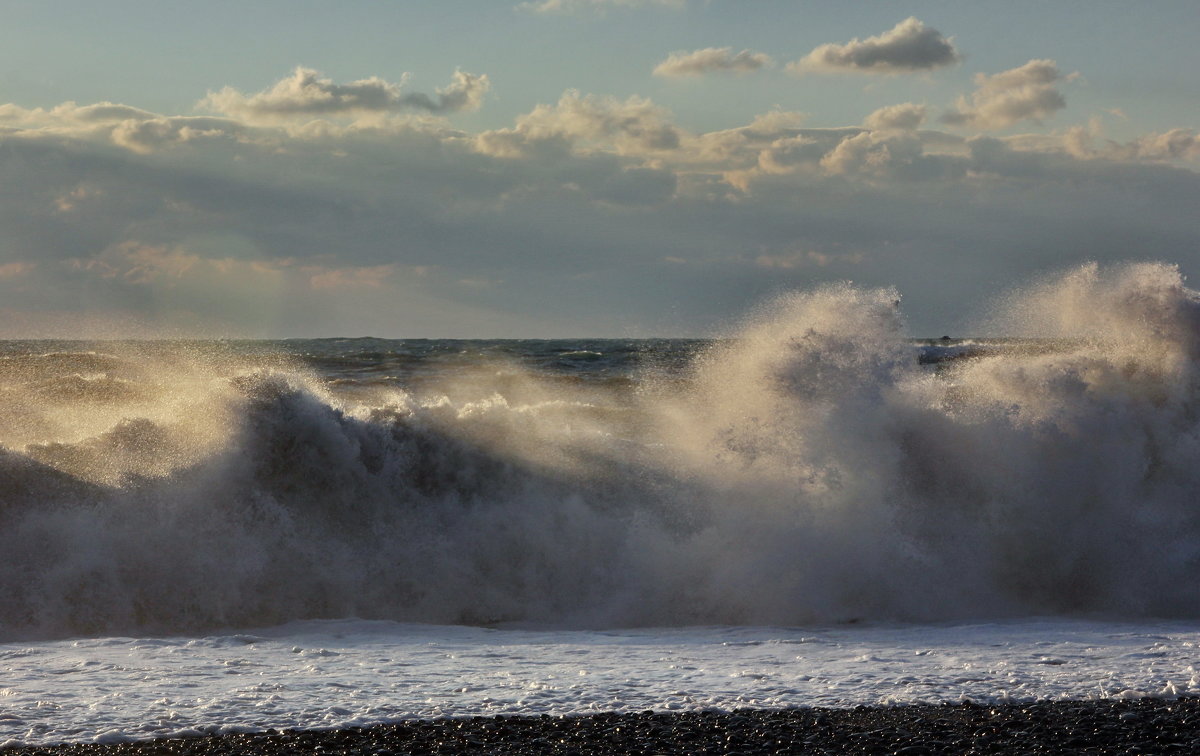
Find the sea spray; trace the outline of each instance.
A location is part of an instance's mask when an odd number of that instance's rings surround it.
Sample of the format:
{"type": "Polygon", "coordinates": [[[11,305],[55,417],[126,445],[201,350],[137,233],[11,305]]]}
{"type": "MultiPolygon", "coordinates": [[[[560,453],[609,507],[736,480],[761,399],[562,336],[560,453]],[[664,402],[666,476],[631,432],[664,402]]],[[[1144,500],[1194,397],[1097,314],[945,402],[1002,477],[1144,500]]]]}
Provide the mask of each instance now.
{"type": "Polygon", "coordinates": [[[543,345],[497,346],[464,356],[468,344],[350,343],[67,345],[8,344],[1,365],[0,636],[191,632],[315,618],[355,617],[466,624],[535,623],[558,627],[960,619],[1038,614],[1200,615],[1200,428],[1196,410],[1200,303],[1171,266],[1143,264],[1104,269],[1089,265],[1007,297],[991,321],[1009,337],[966,350],[917,348],[906,333],[897,292],[838,285],[788,295],[759,309],[735,334],[701,348],[688,367],[647,367],[621,373],[602,364],[603,344],[564,344],[549,362],[543,345]],[[541,363],[522,367],[521,355],[536,353],[541,363]],[[379,366],[420,376],[381,376],[379,366]]]}

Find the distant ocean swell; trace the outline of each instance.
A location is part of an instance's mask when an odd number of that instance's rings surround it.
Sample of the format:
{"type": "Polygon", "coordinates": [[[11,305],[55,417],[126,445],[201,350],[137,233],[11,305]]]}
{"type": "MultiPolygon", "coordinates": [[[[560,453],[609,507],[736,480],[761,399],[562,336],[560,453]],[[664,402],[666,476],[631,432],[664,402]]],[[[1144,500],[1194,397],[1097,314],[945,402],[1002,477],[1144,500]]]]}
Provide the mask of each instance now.
{"type": "Polygon", "coordinates": [[[916,347],[906,332],[896,292],[838,285],[787,296],[760,309],[733,338],[685,349],[692,357],[679,367],[679,345],[651,343],[640,368],[614,369],[601,342],[566,344],[539,370],[510,353],[467,355],[460,349],[377,344],[395,364],[350,342],[314,357],[306,341],[249,350],[210,344],[7,345],[0,368],[0,638],[188,632],[328,616],[446,623],[543,623],[561,627],[704,624],[788,624],[865,619],[933,620],[1067,613],[1200,617],[1200,298],[1169,265],[1143,264],[1107,269],[1086,266],[1013,295],[997,313],[994,326],[1035,340],[916,347]]]}

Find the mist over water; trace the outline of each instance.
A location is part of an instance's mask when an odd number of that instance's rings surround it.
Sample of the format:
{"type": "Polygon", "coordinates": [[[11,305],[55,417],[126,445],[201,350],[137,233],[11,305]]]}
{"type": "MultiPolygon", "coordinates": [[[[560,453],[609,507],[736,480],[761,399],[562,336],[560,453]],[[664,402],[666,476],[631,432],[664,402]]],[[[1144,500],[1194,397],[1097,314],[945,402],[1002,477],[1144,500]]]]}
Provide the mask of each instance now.
{"type": "Polygon", "coordinates": [[[1200,420],[1197,416],[1200,298],[1170,265],[1144,264],[1105,269],[1085,266],[1007,297],[984,327],[989,334],[1026,338],[919,344],[906,331],[898,292],[837,285],[789,295],[758,309],[731,338],[710,342],[358,342],[73,344],[7,343],[0,358],[0,638],[33,638],[85,634],[179,633],[316,618],[362,617],[451,624],[533,623],[559,627],[966,619],[1024,615],[1200,616],[1200,420]]]}

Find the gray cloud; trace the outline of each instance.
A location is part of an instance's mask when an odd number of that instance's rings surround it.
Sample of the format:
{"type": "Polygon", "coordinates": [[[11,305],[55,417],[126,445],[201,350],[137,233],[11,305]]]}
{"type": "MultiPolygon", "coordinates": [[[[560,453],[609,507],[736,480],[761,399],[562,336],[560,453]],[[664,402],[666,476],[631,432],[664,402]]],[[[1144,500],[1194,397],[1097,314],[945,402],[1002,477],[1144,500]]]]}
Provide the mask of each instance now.
{"type": "Polygon", "coordinates": [[[655,67],[653,73],[658,76],[667,77],[678,77],[697,76],[717,72],[749,73],[771,65],[771,60],[768,55],[750,50],[743,50],[735,54],[730,47],[699,49],[691,52],[683,51],[672,52],[668,58],[655,67]]]}
{"type": "Polygon", "coordinates": [[[962,59],[951,40],[914,17],[909,17],[887,32],[862,40],[856,38],[845,44],[830,43],[819,46],[804,57],[789,64],[786,70],[796,74],[815,72],[829,73],[844,72],[893,74],[925,71],[954,64],[962,59]]]}
{"type": "Polygon", "coordinates": [[[407,110],[420,110],[436,113],[477,109],[490,86],[487,76],[456,71],[449,86],[437,90],[435,98],[422,93],[401,93],[401,85],[375,77],[338,85],[315,70],[298,67],[291,76],[281,80],[268,89],[250,96],[230,87],[209,93],[197,106],[244,119],[272,121],[323,116],[352,116],[374,113],[389,113],[407,110]]]}
{"type": "Polygon", "coordinates": [[[1065,97],[1056,89],[1056,84],[1062,79],[1054,60],[1034,59],[1019,67],[991,75],[979,74],[975,76],[976,90],[970,98],[960,97],[955,107],[944,114],[941,119],[944,123],[983,130],[1002,129],[1024,120],[1041,121],[1066,106],[1065,97]]]}

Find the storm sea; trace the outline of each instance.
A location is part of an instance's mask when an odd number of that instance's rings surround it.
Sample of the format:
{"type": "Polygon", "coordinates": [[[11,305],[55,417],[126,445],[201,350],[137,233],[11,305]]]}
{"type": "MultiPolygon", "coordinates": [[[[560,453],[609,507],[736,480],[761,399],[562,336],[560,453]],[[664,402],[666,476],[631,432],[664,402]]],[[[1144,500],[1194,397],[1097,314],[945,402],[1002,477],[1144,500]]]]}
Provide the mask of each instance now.
{"type": "Polygon", "coordinates": [[[780,297],[716,339],[140,341],[0,341],[0,745],[105,742],[189,734],[333,727],[466,715],[660,711],[1181,696],[1200,690],[1200,299],[1170,266],[1141,264],[1105,271],[1088,266],[1011,296],[994,309],[995,337],[923,339],[908,333],[896,291],[835,285],[780,297]]]}

